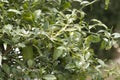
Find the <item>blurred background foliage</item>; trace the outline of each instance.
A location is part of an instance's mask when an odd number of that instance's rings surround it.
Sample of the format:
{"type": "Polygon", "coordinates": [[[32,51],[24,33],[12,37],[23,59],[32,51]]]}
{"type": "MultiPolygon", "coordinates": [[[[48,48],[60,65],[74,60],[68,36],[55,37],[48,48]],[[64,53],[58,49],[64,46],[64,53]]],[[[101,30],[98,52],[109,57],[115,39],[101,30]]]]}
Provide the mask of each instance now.
{"type": "MultiPolygon", "coordinates": [[[[94,18],[95,18],[101,21],[107,25],[112,31],[113,32],[120,32],[120,4],[119,6],[120,0],[110,0],[108,8],[106,10],[105,0],[99,0],[96,2],[97,3],[91,5],[84,9],[86,13],[86,17],[89,22],[89,19],[94,18]]],[[[99,48],[99,44],[96,44],[94,47],[94,48],[96,51],[97,52],[98,52],[97,56],[104,59],[106,58],[109,59],[115,58],[113,57],[116,56],[116,49],[114,47],[110,50],[107,51],[105,50],[102,51],[97,48],[99,48]]],[[[120,41],[119,39],[117,44],[120,45],[120,41]]],[[[117,56],[119,56],[118,53],[117,56]]],[[[88,0],[91,1],[93,0],[88,0]]],[[[107,2],[108,0],[106,0],[107,2]]]]}
{"type": "Polygon", "coordinates": [[[85,11],[87,15],[87,17],[92,18],[96,18],[100,20],[104,23],[110,28],[113,28],[113,32],[114,30],[115,32],[117,32],[115,31],[120,32],[120,4],[119,6],[120,0],[110,0],[108,9],[105,9],[105,3],[104,5],[105,1],[106,0],[98,0],[95,4],[91,4],[93,5],[87,7],[85,10],[85,11]]]}

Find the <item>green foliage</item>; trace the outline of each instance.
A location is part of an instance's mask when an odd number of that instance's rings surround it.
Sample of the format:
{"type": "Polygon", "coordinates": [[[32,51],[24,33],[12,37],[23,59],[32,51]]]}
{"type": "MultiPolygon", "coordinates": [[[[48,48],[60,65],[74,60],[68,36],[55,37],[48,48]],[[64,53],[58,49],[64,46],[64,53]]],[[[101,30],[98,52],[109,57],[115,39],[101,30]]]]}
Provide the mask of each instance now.
{"type": "Polygon", "coordinates": [[[84,20],[85,14],[86,13],[82,10],[87,6],[92,4],[97,1],[96,0],[92,1],[92,2],[80,0],[17,0],[19,1],[13,0],[0,0],[0,22],[1,20],[0,27],[0,50],[2,54],[3,59],[2,60],[2,66],[0,69],[1,73],[0,74],[0,79],[5,80],[9,80],[7,79],[14,80],[25,80],[29,79],[52,80],[86,80],[90,75],[94,80],[99,79],[103,79],[104,77],[102,74],[101,70],[103,67],[107,67],[104,62],[104,61],[95,57],[94,50],[91,46],[97,43],[101,44],[101,49],[109,49],[115,43],[115,39],[120,37],[119,34],[112,34],[105,24],[104,24],[100,21],[96,19],[92,19],[89,23],[84,20]],[[80,8],[76,8],[73,4],[75,3],[80,4],[80,8]],[[98,26],[102,30],[97,30],[98,26]]]}
{"type": "MultiPolygon", "coordinates": [[[[120,16],[119,18],[120,11],[119,10],[120,4],[119,6],[120,1],[118,0],[113,0],[115,1],[111,0],[98,0],[98,2],[97,2],[94,4],[93,4],[90,6],[86,8],[85,7],[85,11],[87,15],[87,19],[95,18],[100,20],[106,24],[106,26],[107,24],[109,28],[113,28],[114,31],[120,32],[119,30],[120,28],[119,27],[120,23],[119,25],[120,21],[120,16]]],[[[91,1],[93,0],[88,0],[91,1]]]]}

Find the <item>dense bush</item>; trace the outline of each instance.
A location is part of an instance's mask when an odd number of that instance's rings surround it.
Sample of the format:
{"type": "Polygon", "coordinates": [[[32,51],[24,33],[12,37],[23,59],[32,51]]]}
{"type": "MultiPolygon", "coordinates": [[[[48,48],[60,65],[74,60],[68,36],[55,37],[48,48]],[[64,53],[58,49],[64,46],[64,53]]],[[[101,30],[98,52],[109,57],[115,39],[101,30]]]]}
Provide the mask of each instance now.
{"type": "Polygon", "coordinates": [[[100,59],[96,58],[95,53],[94,55],[94,50],[91,46],[98,43],[100,44],[100,49],[106,49],[106,50],[110,49],[115,42],[116,38],[120,37],[119,33],[114,33],[112,34],[110,29],[106,28],[108,27],[100,21],[96,19],[91,19],[91,21],[87,22],[85,20],[85,12],[82,10],[87,6],[88,6],[92,4],[97,0],[91,1],[93,2],[78,0],[0,0],[0,48],[2,60],[1,58],[0,63],[2,62],[0,71],[1,71],[0,75],[0,79],[3,80],[29,80],[33,79],[46,80],[85,80],[88,78],[90,78],[94,80],[101,80],[108,76],[106,75],[102,75],[101,69],[104,70],[103,68],[108,66],[100,59]],[[75,6],[75,4],[79,4],[79,8],[75,6]],[[96,29],[100,27],[100,31],[96,29]]]}

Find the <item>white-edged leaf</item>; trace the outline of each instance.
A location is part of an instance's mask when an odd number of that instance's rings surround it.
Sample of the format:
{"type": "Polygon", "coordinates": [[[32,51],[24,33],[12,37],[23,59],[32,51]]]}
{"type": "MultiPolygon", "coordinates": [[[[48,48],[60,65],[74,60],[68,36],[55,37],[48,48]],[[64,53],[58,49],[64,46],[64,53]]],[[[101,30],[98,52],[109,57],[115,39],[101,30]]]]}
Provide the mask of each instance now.
{"type": "Polygon", "coordinates": [[[112,36],[113,34],[114,38],[120,38],[120,33],[113,33],[112,36]]]}
{"type": "Polygon", "coordinates": [[[37,10],[33,12],[35,13],[34,14],[36,19],[40,17],[41,11],[42,10],[37,10]]]}
{"type": "Polygon", "coordinates": [[[101,33],[106,31],[105,30],[100,30],[97,32],[101,33]]]}
{"type": "Polygon", "coordinates": [[[109,40],[107,38],[103,38],[104,41],[108,42],[109,40]]]}
{"type": "Polygon", "coordinates": [[[8,12],[13,12],[17,14],[21,14],[21,12],[15,9],[9,9],[8,12]]]}
{"type": "Polygon", "coordinates": [[[100,21],[96,19],[91,19],[92,22],[97,22],[93,25],[97,26],[101,26],[105,28],[106,30],[107,28],[107,26],[100,21]]]}
{"type": "Polygon", "coordinates": [[[83,1],[82,0],[81,5],[85,5],[91,3],[88,1],[83,1]]]}

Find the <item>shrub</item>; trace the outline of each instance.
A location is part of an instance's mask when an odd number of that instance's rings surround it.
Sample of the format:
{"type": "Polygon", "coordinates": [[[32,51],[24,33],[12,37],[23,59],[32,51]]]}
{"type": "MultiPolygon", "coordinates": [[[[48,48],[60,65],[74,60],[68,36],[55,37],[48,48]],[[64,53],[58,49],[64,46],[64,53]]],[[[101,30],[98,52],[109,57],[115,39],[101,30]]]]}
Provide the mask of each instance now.
{"type": "Polygon", "coordinates": [[[0,72],[1,70],[0,77],[3,80],[19,80],[17,79],[24,80],[34,79],[45,80],[86,80],[89,76],[90,78],[95,80],[102,79],[107,76],[102,75],[101,69],[108,66],[100,59],[96,58],[94,50],[91,46],[97,43],[100,44],[100,49],[106,49],[106,50],[110,49],[115,42],[116,38],[120,37],[118,33],[111,34],[111,30],[107,28],[107,26],[100,21],[96,19],[91,19],[91,21],[87,22],[85,20],[85,13],[83,10],[86,6],[90,5],[96,1],[97,0],[91,1],[93,2],[78,0],[1,0],[0,3],[0,13],[1,11],[0,18],[1,21],[0,26],[0,45],[1,53],[2,60],[0,60],[0,62],[2,61],[1,67],[0,72]],[[74,5],[76,4],[80,4],[79,8],[74,5]],[[95,29],[100,27],[100,30],[95,29]]]}

